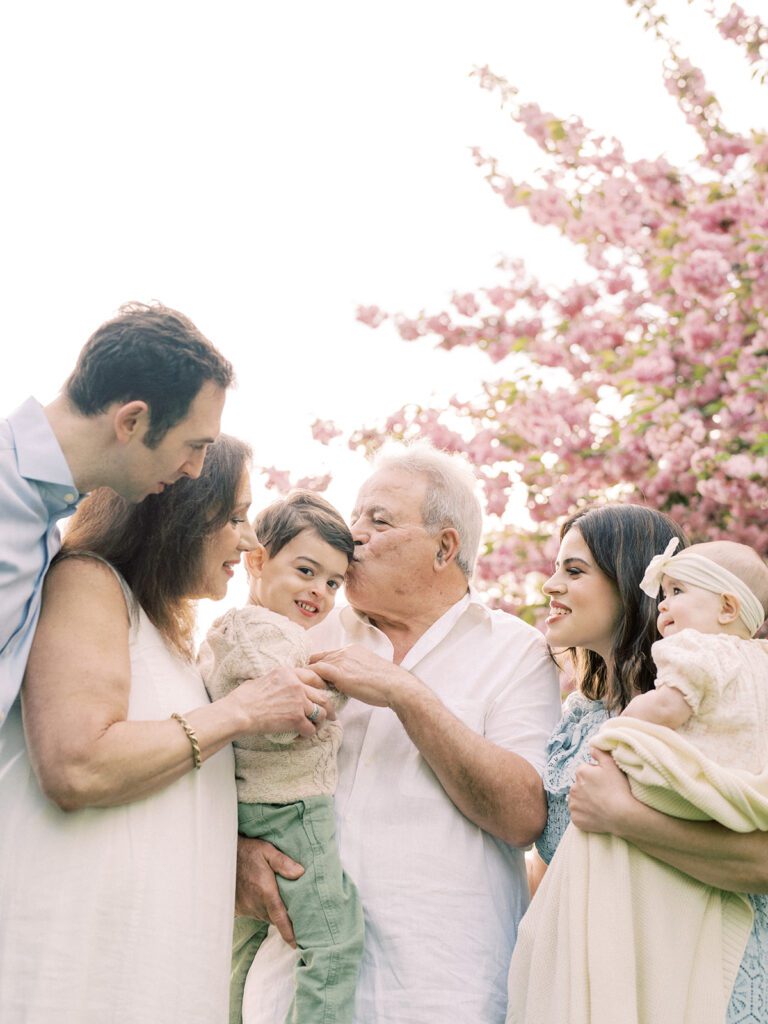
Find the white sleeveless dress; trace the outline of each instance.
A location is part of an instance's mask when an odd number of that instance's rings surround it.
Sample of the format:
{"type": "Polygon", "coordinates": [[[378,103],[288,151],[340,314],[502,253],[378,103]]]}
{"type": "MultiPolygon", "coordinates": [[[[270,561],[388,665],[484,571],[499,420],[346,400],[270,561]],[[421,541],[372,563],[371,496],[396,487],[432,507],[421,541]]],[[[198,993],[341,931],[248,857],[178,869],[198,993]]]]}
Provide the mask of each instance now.
{"type": "MultiPolygon", "coordinates": [[[[235,874],[237,822],[233,756],[230,745],[160,792],[124,806],[64,813],[44,798],[28,760],[18,699],[0,733],[0,1022],[6,1024],[223,1024],[227,1021],[235,874]]],[[[134,605],[130,635],[131,685],[128,720],[159,720],[209,702],[199,672],[172,652],[145,614],[134,605]]]]}

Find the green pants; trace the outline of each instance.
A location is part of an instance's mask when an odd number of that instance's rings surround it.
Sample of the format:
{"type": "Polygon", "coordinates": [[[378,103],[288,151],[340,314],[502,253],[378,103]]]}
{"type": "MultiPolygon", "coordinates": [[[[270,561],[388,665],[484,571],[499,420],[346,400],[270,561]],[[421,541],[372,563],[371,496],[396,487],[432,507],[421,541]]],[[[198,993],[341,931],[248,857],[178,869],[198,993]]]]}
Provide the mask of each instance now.
{"type": "MultiPolygon", "coordinates": [[[[304,874],[294,881],[277,876],[278,887],[292,922],[299,954],[295,980],[295,994],[285,1024],[352,1024],[356,982],[363,949],[363,915],[356,888],[343,871],[335,839],[335,820],[332,796],[320,796],[284,805],[239,803],[238,808],[240,834],[265,839],[304,867],[304,874]]],[[[268,929],[267,923],[246,917],[237,917],[235,921],[230,996],[230,1024],[242,1024],[242,1001],[247,973],[268,929]]]]}

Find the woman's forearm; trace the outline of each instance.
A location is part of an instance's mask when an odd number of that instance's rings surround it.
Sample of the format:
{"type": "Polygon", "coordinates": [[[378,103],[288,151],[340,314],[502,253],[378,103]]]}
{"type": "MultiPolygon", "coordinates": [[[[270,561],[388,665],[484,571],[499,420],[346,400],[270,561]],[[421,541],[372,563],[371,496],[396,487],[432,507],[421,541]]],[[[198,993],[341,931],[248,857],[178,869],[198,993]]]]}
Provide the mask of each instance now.
{"type": "Polygon", "coordinates": [[[635,801],[637,806],[624,816],[624,821],[617,825],[615,834],[636,846],[644,852],[708,885],[729,891],[755,893],[768,893],[768,832],[736,833],[715,822],[696,822],[673,818],[635,801]]]}
{"type": "MultiPolygon", "coordinates": [[[[161,790],[194,768],[193,746],[181,723],[171,718],[159,721],[104,720],[104,709],[97,704],[90,708],[78,708],[77,722],[48,717],[38,713],[29,752],[44,793],[63,810],[111,806],[130,802],[161,790]]],[[[326,694],[304,684],[295,669],[278,669],[259,680],[249,680],[220,700],[192,709],[180,709],[180,713],[197,738],[202,763],[235,738],[250,732],[295,731],[303,735],[313,735],[316,727],[305,716],[313,702],[325,707],[326,694]]]]}
{"type": "MultiPolygon", "coordinates": [[[[181,724],[172,718],[165,721],[115,721],[87,743],[68,744],[64,739],[36,745],[39,753],[29,752],[43,792],[63,810],[72,811],[88,807],[105,807],[127,803],[161,790],[191,770],[194,765],[192,745],[181,724]]],[[[198,738],[202,763],[229,742],[233,734],[232,725],[214,704],[181,713],[198,738]]]]}
{"type": "Polygon", "coordinates": [[[633,844],[646,853],[706,884],[729,891],[756,893],[768,892],[768,832],[736,833],[713,821],[688,821],[663,814],[643,804],[632,795],[627,777],[616,766],[610,754],[593,747],[592,753],[596,763],[581,765],[569,795],[569,809],[573,823],[584,831],[613,834],[633,844]]]}

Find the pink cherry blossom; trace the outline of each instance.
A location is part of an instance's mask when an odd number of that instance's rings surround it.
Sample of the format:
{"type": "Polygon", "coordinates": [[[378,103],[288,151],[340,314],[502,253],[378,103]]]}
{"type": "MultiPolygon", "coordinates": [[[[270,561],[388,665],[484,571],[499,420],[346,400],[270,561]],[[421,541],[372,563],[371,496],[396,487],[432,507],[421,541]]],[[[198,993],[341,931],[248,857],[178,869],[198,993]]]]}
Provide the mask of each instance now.
{"type": "Polygon", "coordinates": [[[727,259],[715,250],[694,249],[685,262],[680,262],[671,273],[670,283],[679,296],[687,298],[702,300],[712,297],[720,299],[728,289],[731,266],[727,259]]]}
{"type": "Polygon", "coordinates": [[[296,488],[309,490],[319,493],[325,491],[328,487],[332,479],[331,474],[325,474],[321,476],[309,476],[300,478],[296,483],[296,488]]]}
{"type": "Polygon", "coordinates": [[[377,328],[387,318],[388,314],[383,311],[376,305],[366,306],[357,306],[356,317],[357,320],[373,328],[377,328]]]}
{"type": "Polygon", "coordinates": [[[462,295],[454,294],[452,301],[458,312],[463,315],[470,317],[479,312],[480,307],[472,293],[466,293],[462,295]]]}
{"type": "Polygon", "coordinates": [[[265,486],[270,489],[274,489],[281,493],[287,493],[291,488],[290,474],[287,471],[278,469],[275,467],[262,467],[261,472],[266,477],[265,486]]]}
{"type": "Polygon", "coordinates": [[[310,427],[313,439],[323,444],[328,444],[334,437],[341,436],[342,432],[331,420],[323,420],[317,419],[310,427]]]}

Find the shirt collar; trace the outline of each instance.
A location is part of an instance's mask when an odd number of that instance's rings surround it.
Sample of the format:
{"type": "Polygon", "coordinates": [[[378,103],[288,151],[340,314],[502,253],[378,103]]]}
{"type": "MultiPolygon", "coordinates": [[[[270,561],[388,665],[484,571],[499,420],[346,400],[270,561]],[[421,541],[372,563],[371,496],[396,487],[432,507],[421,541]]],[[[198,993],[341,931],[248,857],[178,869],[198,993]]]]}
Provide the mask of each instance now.
{"type": "Polygon", "coordinates": [[[30,397],[7,418],[14,438],[19,474],[26,479],[65,487],[76,497],[80,497],[73,480],[72,474],[56,437],[41,405],[35,398],[30,397]]]}
{"type": "MultiPolygon", "coordinates": [[[[485,618],[491,618],[490,610],[486,603],[482,601],[479,593],[473,585],[469,584],[467,592],[436,621],[440,621],[450,617],[452,625],[468,607],[476,608],[485,618]]],[[[372,628],[376,628],[367,616],[347,604],[340,611],[342,620],[346,626],[351,625],[355,619],[361,623],[372,628]]]]}
{"type": "MultiPolygon", "coordinates": [[[[410,668],[435,647],[448,635],[462,616],[469,609],[492,622],[490,611],[480,599],[478,592],[470,585],[466,593],[428,628],[416,642],[403,660],[402,667],[410,668]]],[[[348,605],[340,611],[341,623],[349,630],[362,627],[384,636],[366,615],[348,605]]]]}

